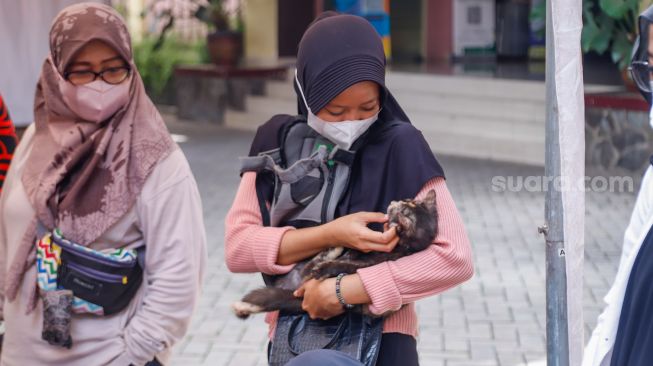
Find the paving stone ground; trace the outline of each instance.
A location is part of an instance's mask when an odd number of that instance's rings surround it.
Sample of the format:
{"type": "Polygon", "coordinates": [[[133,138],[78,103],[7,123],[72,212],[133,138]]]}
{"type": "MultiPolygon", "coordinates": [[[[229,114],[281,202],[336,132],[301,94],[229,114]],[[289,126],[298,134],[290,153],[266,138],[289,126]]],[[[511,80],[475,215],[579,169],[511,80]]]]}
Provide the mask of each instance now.
{"type": "MultiPolygon", "coordinates": [[[[441,294],[417,302],[420,324],[418,344],[421,365],[442,366],[541,365],[545,355],[545,265],[544,238],[537,235],[537,227],[544,222],[544,193],[527,191],[493,191],[492,177],[542,176],[542,168],[445,156],[438,156],[447,174],[447,183],[465,223],[474,250],[475,276],[465,284],[441,294]]],[[[167,119],[172,132],[187,136],[189,140],[181,144],[189,160],[198,182],[203,201],[209,248],[208,270],[202,299],[187,336],[175,349],[174,365],[222,365],[245,366],[265,365],[266,328],[261,315],[242,321],[231,314],[229,305],[249,290],[262,284],[258,274],[231,274],[223,261],[224,218],[231,204],[239,181],[237,157],[247,153],[253,134],[209,125],[175,121],[169,114],[167,119]]],[[[602,299],[615,275],[624,232],[636,195],[631,192],[589,192],[586,197],[586,211],[584,311],[587,338],[602,307],[602,299]]]]}

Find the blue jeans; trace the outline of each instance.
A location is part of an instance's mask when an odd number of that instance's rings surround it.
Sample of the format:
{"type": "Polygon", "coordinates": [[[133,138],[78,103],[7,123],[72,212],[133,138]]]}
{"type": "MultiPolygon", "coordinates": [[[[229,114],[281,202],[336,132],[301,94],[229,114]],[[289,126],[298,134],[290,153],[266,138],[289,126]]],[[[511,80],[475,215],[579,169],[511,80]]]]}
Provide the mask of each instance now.
{"type": "Polygon", "coordinates": [[[308,351],[301,354],[291,360],[284,366],[302,366],[306,365],[317,366],[362,366],[362,363],[346,354],[338,351],[322,349],[317,350],[308,351]]]}

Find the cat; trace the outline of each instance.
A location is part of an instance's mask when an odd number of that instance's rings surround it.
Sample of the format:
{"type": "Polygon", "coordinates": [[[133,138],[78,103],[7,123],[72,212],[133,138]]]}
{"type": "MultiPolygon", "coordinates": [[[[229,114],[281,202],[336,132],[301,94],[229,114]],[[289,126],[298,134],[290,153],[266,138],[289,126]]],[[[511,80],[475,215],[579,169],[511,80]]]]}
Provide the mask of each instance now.
{"type": "MultiPolygon", "coordinates": [[[[237,317],[244,319],[255,313],[283,310],[289,313],[302,313],[302,299],[293,295],[294,290],[310,279],[322,279],[335,277],[341,273],[350,274],[355,273],[357,269],[372,266],[382,262],[395,260],[425,249],[432,243],[438,232],[438,214],[436,206],[436,195],[435,190],[430,190],[422,201],[407,199],[400,201],[392,201],[389,205],[387,211],[389,228],[395,227],[400,240],[391,253],[373,252],[365,253],[354,250],[346,250],[342,247],[330,248],[319,253],[310,260],[298,263],[287,275],[277,277],[273,283],[268,283],[268,287],[253,290],[243,297],[241,301],[234,303],[232,307],[237,317]]],[[[355,307],[356,311],[367,313],[366,307],[355,307]]]]}

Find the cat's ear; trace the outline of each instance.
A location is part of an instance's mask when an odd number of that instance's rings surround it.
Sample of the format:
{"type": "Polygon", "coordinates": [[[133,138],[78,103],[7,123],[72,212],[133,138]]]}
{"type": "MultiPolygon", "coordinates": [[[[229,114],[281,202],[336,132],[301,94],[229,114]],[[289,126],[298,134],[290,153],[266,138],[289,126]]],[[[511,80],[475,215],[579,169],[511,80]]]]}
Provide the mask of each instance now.
{"type": "Polygon", "coordinates": [[[431,189],[427,194],[423,200],[423,203],[429,211],[434,213],[437,211],[436,194],[435,190],[431,189]]]}

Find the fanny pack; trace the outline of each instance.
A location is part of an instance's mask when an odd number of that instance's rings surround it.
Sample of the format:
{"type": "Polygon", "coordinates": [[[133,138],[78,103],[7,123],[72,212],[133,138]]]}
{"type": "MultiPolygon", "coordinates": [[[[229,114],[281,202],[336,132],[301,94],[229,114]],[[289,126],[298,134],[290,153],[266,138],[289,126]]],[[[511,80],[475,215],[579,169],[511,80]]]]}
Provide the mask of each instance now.
{"type": "Polygon", "coordinates": [[[49,233],[39,222],[37,249],[37,281],[44,307],[44,326],[42,338],[53,344],[69,348],[73,345],[70,336],[70,323],[72,314],[93,314],[101,316],[118,313],[128,305],[142,283],[143,271],[144,247],[137,249],[112,249],[105,251],[94,250],[65,239],[58,228],[49,233]]]}

